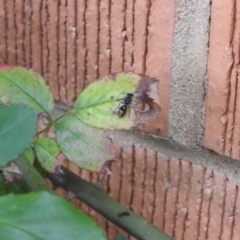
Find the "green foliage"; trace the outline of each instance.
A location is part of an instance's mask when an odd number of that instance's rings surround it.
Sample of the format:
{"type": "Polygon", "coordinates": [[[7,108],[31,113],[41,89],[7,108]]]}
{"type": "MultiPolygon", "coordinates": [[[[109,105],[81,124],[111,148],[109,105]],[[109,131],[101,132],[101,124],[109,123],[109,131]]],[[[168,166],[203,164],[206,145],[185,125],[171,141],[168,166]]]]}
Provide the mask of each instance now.
{"type": "Polygon", "coordinates": [[[77,117],[82,121],[92,126],[100,128],[109,129],[129,129],[133,127],[134,123],[131,118],[126,115],[124,118],[119,118],[118,113],[119,104],[124,97],[128,93],[132,93],[136,91],[140,81],[140,76],[135,74],[131,74],[121,73],[122,74],[111,75],[104,77],[101,79],[90,84],[79,96],[76,102],[74,109],[77,117]]]}
{"type": "Polygon", "coordinates": [[[45,112],[51,115],[54,108],[53,96],[49,89],[46,85],[43,79],[40,75],[33,72],[33,71],[29,70],[19,67],[3,70],[0,71],[0,102],[8,105],[15,103],[21,103],[28,106],[33,109],[35,113],[45,112]]]}
{"type": "Polygon", "coordinates": [[[6,179],[5,178],[4,174],[0,173],[0,186],[2,186],[5,182],[6,179]]]}
{"type": "Polygon", "coordinates": [[[57,158],[57,157],[60,153],[60,149],[58,145],[53,139],[47,138],[42,138],[33,142],[34,148],[35,146],[35,151],[39,162],[42,166],[45,169],[50,172],[54,172],[56,164],[57,158]]]}
{"type": "Polygon", "coordinates": [[[0,198],[0,239],[22,239],[26,240],[47,239],[56,239],[60,240],[71,239],[79,239],[84,240],[95,239],[102,240],[106,239],[102,231],[91,218],[87,216],[60,197],[44,192],[39,192],[39,193],[23,195],[9,195],[0,198]]]}
{"type": "MultiPolygon", "coordinates": [[[[15,126],[19,131],[12,130],[16,136],[21,136],[21,140],[9,134],[10,145],[0,132],[0,141],[3,141],[0,147],[6,156],[0,159],[0,165],[6,164],[8,161],[12,160],[25,150],[28,145],[30,147],[24,153],[25,157],[32,163],[36,154],[39,162],[45,169],[52,172],[56,164],[57,155],[62,151],[68,158],[80,167],[93,171],[100,170],[103,165],[106,161],[112,160],[115,156],[111,143],[104,132],[90,127],[90,126],[105,129],[129,129],[133,127],[155,117],[159,112],[153,100],[148,98],[146,94],[151,84],[156,83],[156,80],[134,74],[119,73],[106,76],[99,80],[91,84],[80,94],[72,111],[76,117],[53,120],[51,115],[53,111],[54,105],[53,96],[41,76],[29,70],[19,67],[13,68],[9,67],[6,69],[0,69],[0,103],[7,105],[15,103],[29,106],[40,117],[42,112],[47,113],[49,123],[46,129],[53,125],[57,127],[57,140],[60,146],[60,149],[55,141],[46,138],[33,142],[34,151],[29,145],[29,140],[27,144],[23,138],[25,132],[24,128],[20,133],[21,126],[15,126]],[[123,117],[118,116],[119,107],[127,93],[132,93],[134,96],[132,100],[137,103],[136,99],[141,101],[145,100],[149,108],[149,114],[145,113],[140,116],[135,115],[136,110],[131,110],[127,106],[127,114],[123,117]],[[141,93],[138,98],[136,92],[141,93]],[[5,144],[8,144],[8,148],[5,148],[5,144]],[[9,152],[10,147],[14,150],[9,152]],[[24,145],[18,149],[21,144],[24,145]]],[[[10,121],[10,117],[5,121],[0,122],[3,131],[5,131],[5,124],[10,121]]],[[[26,115],[24,124],[27,128],[31,119],[26,115]]],[[[29,130],[27,136],[33,134],[29,130]]]]}
{"type": "MultiPolygon", "coordinates": [[[[4,104],[20,103],[29,106],[35,113],[39,114],[43,112],[47,113],[50,121],[48,126],[55,125],[57,130],[57,140],[60,146],[60,149],[55,141],[46,138],[33,142],[34,151],[30,146],[24,153],[25,157],[33,164],[35,154],[42,167],[49,171],[53,172],[56,165],[56,159],[61,150],[71,160],[80,167],[93,171],[100,170],[104,163],[114,158],[115,154],[110,141],[102,130],[89,127],[91,126],[106,129],[129,129],[136,126],[131,114],[127,114],[122,118],[118,116],[119,105],[126,94],[136,92],[141,81],[141,76],[134,74],[125,74],[125,73],[109,75],[89,85],[79,96],[72,112],[77,116],[54,121],[51,116],[54,107],[53,96],[49,89],[45,84],[41,76],[29,70],[19,67],[0,70],[0,102],[4,104]],[[74,127],[74,131],[70,130],[74,127]]],[[[12,160],[19,154],[23,152],[30,142],[16,152],[6,148],[6,153],[10,153],[14,156],[7,157],[6,160],[0,160],[0,164],[6,164],[8,160],[12,160]]],[[[15,148],[13,136],[10,136],[11,142],[9,146],[15,148]]],[[[23,124],[27,126],[30,119],[23,124]]],[[[17,126],[15,127],[20,129],[22,128],[17,126]]],[[[4,129],[4,121],[2,126],[4,129]]],[[[21,138],[14,138],[18,140],[21,138]]]]}
{"type": "Polygon", "coordinates": [[[32,140],[36,132],[36,117],[33,111],[27,107],[19,104],[17,104],[7,107],[0,105],[0,166],[6,165],[9,161],[13,160],[28,147],[32,140]]]}
{"type": "Polygon", "coordinates": [[[0,174],[0,191],[0,196],[3,196],[11,193],[18,194],[26,193],[31,192],[31,190],[24,180],[22,179],[17,180],[13,182],[5,182],[5,176],[3,175],[5,174],[0,174]],[[4,180],[4,181],[1,181],[3,178],[4,180]]]}
{"type": "Polygon", "coordinates": [[[73,162],[80,167],[93,171],[99,170],[102,166],[107,160],[111,160],[115,157],[115,153],[111,141],[104,134],[103,130],[91,127],[85,124],[75,117],[71,116],[72,117],[67,117],[59,121],[56,125],[56,131],[57,141],[59,144],[63,153],[67,156],[69,160],[73,162]]]}
{"type": "MultiPolygon", "coordinates": [[[[15,161],[18,172],[10,167],[2,168],[5,176],[0,171],[0,195],[12,193],[30,192],[29,185],[35,191],[42,189],[53,192],[34,167],[39,166],[50,172],[55,172],[57,164],[57,157],[62,152],[79,167],[92,171],[101,171],[106,161],[113,160],[115,156],[115,151],[110,140],[103,129],[130,129],[141,123],[153,118],[159,113],[160,108],[147,94],[151,84],[157,81],[153,79],[145,78],[139,75],[122,73],[109,75],[89,85],[79,96],[73,109],[54,121],[52,114],[54,107],[53,95],[41,76],[32,71],[19,67],[0,67],[0,105],[0,126],[0,166],[6,165],[9,161],[19,158],[15,161]],[[134,93],[133,102],[137,99],[148,105],[150,114],[144,112],[141,117],[136,114],[136,108],[123,117],[118,115],[119,107],[127,93],[134,93]],[[33,136],[38,136],[52,126],[56,129],[56,141],[47,137],[35,140],[33,136]],[[37,118],[46,117],[46,128],[38,133],[36,133],[37,118]],[[15,173],[19,173],[19,168],[25,181],[21,181],[20,186],[17,182],[5,183],[15,180],[15,173]],[[140,98],[135,93],[140,91],[140,98]],[[38,159],[33,166],[34,159],[38,159]],[[9,179],[5,180],[8,175],[9,179]]],[[[106,239],[102,232],[90,218],[61,198],[45,192],[35,194],[17,195],[9,195],[0,198],[0,239],[96,239],[100,240],[106,239]]],[[[118,235],[118,240],[127,238],[118,235]]]]}
{"type": "MultiPolygon", "coordinates": [[[[36,157],[43,168],[51,172],[55,171],[57,157],[61,151],[72,161],[79,166],[92,171],[101,170],[105,162],[114,159],[115,153],[112,143],[103,130],[90,126],[95,126],[103,128],[121,128],[128,129],[134,125],[128,117],[120,119],[117,113],[120,102],[127,92],[134,92],[139,80],[137,75],[128,76],[123,74],[118,76],[114,81],[110,76],[89,86],[79,97],[73,111],[76,115],[52,120],[52,114],[54,107],[53,96],[41,76],[30,70],[18,67],[12,68],[0,69],[0,103],[8,106],[0,105],[0,165],[4,165],[22,154],[16,162],[23,164],[22,159],[27,159],[32,165],[36,157]],[[36,134],[36,124],[37,118],[36,113],[40,117],[42,112],[47,113],[48,124],[45,130],[54,125],[56,129],[57,142],[49,138],[33,139],[36,134]]],[[[17,196],[9,195],[0,198],[0,239],[78,239],[80,235],[82,239],[106,239],[102,232],[90,218],[61,198],[45,193],[19,195],[17,196]]],[[[23,179],[15,181],[15,173],[10,173],[13,169],[8,167],[1,173],[0,194],[29,192],[30,190],[23,179]],[[5,181],[4,175],[9,179],[5,181]]],[[[34,180],[34,172],[29,172],[30,182],[29,177],[25,178],[29,184],[34,180]]],[[[23,172],[28,173],[25,165],[21,165],[23,172]]],[[[33,184],[34,190],[38,180],[36,176],[36,184],[33,184]]]]}
{"type": "Polygon", "coordinates": [[[32,164],[33,164],[35,156],[35,154],[32,147],[30,147],[26,149],[23,154],[24,154],[24,155],[28,161],[32,164]]]}
{"type": "Polygon", "coordinates": [[[115,239],[116,240],[127,240],[129,239],[125,236],[120,234],[119,233],[115,239]]]}

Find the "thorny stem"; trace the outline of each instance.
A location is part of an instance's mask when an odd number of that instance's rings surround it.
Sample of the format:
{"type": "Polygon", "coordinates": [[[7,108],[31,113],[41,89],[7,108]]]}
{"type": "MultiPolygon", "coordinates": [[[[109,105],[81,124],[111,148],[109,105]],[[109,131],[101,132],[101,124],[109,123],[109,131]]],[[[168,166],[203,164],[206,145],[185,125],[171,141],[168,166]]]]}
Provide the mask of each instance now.
{"type": "MultiPolygon", "coordinates": [[[[167,235],[159,229],[143,218],[131,211],[123,205],[118,202],[110,197],[104,192],[100,190],[92,184],[82,179],[81,178],[62,166],[63,174],[59,174],[47,173],[47,177],[51,180],[54,185],[61,187],[68,191],[75,193],[77,198],[81,201],[85,203],[92,208],[117,225],[136,238],[140,240],[174,240],[169,236],[167,235]],[[126,216],[119,216],[119,212],[127,212],[130,214],[126,216]]],[[[14,161],[18,166],[21,173],[24,179],[29,186],[33,191],[47,191],[51,193],[55,193],[53,191],[38,172],[35,169],[22,154],[18,159],[14,161]]]]}
{"type": "Polygon", "coordinates": [[[57,122],[62,118],[68,114],[72,112],[73,111],[70,111],[66,112],[62,115],[53,121],[56,123],[57,122]]]}
{"type": "Polygon", "coordinates": [[[37,136],[41,134],[42,133],[46,132],[50,127],[54,125],[62,118],[71,112],[70,110],[69,112],[67,112],[62,115],[56,119],[54,121],[52,118],[50,119],[51,121],[46,127],[37,133],[36,134],[35,136],[37,136]]]}
{"type": "Polygon", "coordinates": [[[37,133],[36,133],[35,137],[36,137],[42,133],[46,132],[50,127],[54,125],[55,122],[53,121],[46,126],[48,127],[46,127],[37,133]]]}
{"type": "Polygon", "coordinates": [[[30,163],[25,157],[24,155],[21,155],[19,158],[14,161],[17,165],[21,173],[23,178],[25,181],[34,192],[41,191],[47,191],[51,193],[55,193],[53,191],[47,183],[37,171],[30,163]]]}
{"type": "Polygon", "coordinates": [[[167,235],[159,229],[143,218],[131,211],[123,205],[107,195],[104,191],[98,189],[97,187],[81,178],[62,166],[63,174],[59,174],[47,173],[47,177],[51,180],[54,185],[63,188],[68,191],[75,193],[77,198],[114,223],[136,238],[140,240],[174,240],[169,236],[167,235]],[[128,216],[119,217],[119,212],[129,212],[128,216]]]}

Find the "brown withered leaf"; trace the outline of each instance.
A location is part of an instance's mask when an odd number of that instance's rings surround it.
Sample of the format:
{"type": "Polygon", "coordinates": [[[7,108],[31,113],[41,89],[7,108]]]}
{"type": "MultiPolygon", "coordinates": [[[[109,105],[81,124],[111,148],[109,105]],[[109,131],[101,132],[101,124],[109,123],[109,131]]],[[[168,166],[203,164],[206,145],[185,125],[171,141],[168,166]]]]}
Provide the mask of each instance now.
{"type": "Polygon", "coordinates": [[[134,116],[133,120],[135,126],[146,123],[151,120],[155,118],[159,114],[160,114],[161,110],[159,102],[158,81],[157,79],[148,77],[140,74],[141,78],[139,82],[139,88],[138,86],[135,96],[135,100],[134,98],[135,104],[131,107],[134,111],[134,116]]]}

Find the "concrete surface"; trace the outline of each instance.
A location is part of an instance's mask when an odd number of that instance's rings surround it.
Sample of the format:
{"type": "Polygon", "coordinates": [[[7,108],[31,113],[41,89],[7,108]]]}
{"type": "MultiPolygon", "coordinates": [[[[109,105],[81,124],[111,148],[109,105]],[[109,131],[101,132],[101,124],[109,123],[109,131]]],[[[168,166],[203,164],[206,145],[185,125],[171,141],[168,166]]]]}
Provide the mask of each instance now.
{"type": "MultiPolygon", "coordinates": [[[[240,161],[232,159],[232,158],[217,154],[213,151],[198,146],[194,147],[189,147],[179,143],[170,138],[156,137],[150,134],[139,131],[140,130],[124,131],[108,131],[109,136],[124,149],[130,146],[134,146],[140,149],[150,149],[156,151],[165,155],[166,156],[184,160],[203,167],[210,170],[215,171],[234,180],[236,184],[240,184],[240,178],[239,174],[240,170],[240,161]]],[[[54,117],[56,118],[71,108],[61,103],[57,103],[55,108],[54,117]]]]}
{"type": "Polygon", "coordinates": [[[205,86],[207,69],[207,65],[209,28],[210,4],[210,0],[190,1],[180,0],[177,5],[175,11],[175,22],[173,42],[172,69],[171,76],[169,120],[169,128],[170,136],[177,142],[190,146],[195,146],[202,143],[201,139],[203,134],[204,124],[204,99],[206,91],[205,86]]]}

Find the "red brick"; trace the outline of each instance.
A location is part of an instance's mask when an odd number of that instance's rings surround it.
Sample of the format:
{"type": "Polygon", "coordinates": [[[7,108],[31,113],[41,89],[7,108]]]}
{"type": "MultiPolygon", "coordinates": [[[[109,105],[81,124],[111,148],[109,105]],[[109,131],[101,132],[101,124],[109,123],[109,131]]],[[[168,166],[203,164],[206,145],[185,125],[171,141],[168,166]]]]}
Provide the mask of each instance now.
{"type": "Polygon", "coordinates": [[[0,0],[0,6],[2,6],[2,8],[0,10],[0,28],[1,36],[0,53],[0,64],[5,64],[7,60],[7,35],[6,31],[7,25],[7,20],[6,15],[7,17],[6,10],[6,1],[4,0],[0,0]]]}
{"type": "Polygon", "coordinates": [[[209,170],[206,170],[204,173],[204,179],[203,192],[202,205],[200,211],[199,231],[199,239],[202,240],[207,239],[207,235],[209,226],[210,216],[210,208],[213,192],[213,172],[209,170]]]}
{"type": "MultiPolygon", "coordinates": [[[[16,26],[17,30],[16,35],[16,48],[17,52],[16,61],[17,59],[16,64],[20,66],[25,66],[24,49],[24,44],[23,46],[24,40],[23,42],[24,36],[24,23],[23,25],[24,17],[24,13],[23,11],[24,7],[24,3],[21,1],[15,1],[15,10],[16,26]]],[[[1,49],[0,51],[1,53],[1,49]]]]}
{"type": "Polygon", "coordinates": [[[110,73],[111,72],[110,67],[111,54],[110,49],[110,22],[110,18],[111,10],[108,5],[108,2],[104,1],[100,1],[100,12],[99,27],[100,25],[99,34],[99,50],[98,48],[99,54],[98,58],[99,64],[99,77],[104,76],[110,73]]]}
{"type": "MultiPolygon", "coordinates": [[[[41,51],[42,49],[41,56],[42,66],[41,73],[48,85],[49,83],[49,76],[48,78],[49,70],[49,65],[48,67],[49,61],[49,52],[48,48],[49,40],[48,38],[49,34],[49,18],[48,13],[49,15],[48,9],[48,5],[46,1],[43,1],[41,7],[40,14],[40,23],[41,39],[40,38],[41,45],[41,51]]],[[[21,51],[21,46],[19,46],[19,47],[21,51]]],[[[22,29],[22,26],[20,26],[21,28],[19,29],[22,29]]],[[[17,16],[20,14],[16,14],[17,16]]]]}
{"type": "Polygon", "coordinates": [[[217,152],[235,158],[239,158],[239,122],[240,116],[238,102],[238,97],[237,93],[239,89],[238,79],[239,45],[240,17],[240,5],[239,1],[233,1],[228,0],[224,1],[213,1],[212,6],[212,11],[210,35],[208,74],[208,91],[206,101],[206,122],[204,138],[205,147],[212,149],[217,152]]]}
{"type": "MultiPolygon", "coordinates": [[[[240,235],[240,223],[239,225],[240,219],[240,206],[239,189],[239,185],[237,185],[236,188],[236,205],[235,203],[234,209],[235,211],[231,213],[230,217],[233,217],[232,235],[232,239],[234,240],[238,240],[240,235]]],[[[235,199],[235,196],[234,197],[235,199]]]]}
{"type": "Polygon", "coordinates": [[[172,236],[174,236],[174,234],[176,230],[176,224],[177,204],[179,197],[179,187],[181,175],[181,169],[180,164],[182,163],[178,160],[180,159],[171,158],[168,162],[168,171],[166,172],[167,176],[166,195],[166,200],[164,208],[165,208],[164,219],[164,226],[163,230],[168,234],[172,236]]]}
{"type": "MultiPolygon", "coordinates": [[[[118,156],[114,162],[112,162],[111,167],[111,169],[110,169],[113,173],[109,178],[109,183],[108,181],[109,187],[109,196],[113,197],[114,199],[119,200],[120,194],[121,193],[120,186],[121,178],[122,164],[123,164],[121,155],[122,151],[122,149],[121,148],[117,146],[118,148],[117,147],[118,156]]],[[[118,231],[118,227],[114,224],[109,221],[108,222],[107,226],[108,228],[108,235],[110,239],[114,239],[118,231]]]]}
{"type": "Polygon", "coordinates": [[[111,10],[110,15],[110,48],[110,55],[111,63],[110,61],[111,67],[110,69],[112,74],[114,72],[119,72],[123,71],[123,39],[124,41],[123,35],[125,16],[124,6],[124,2],[123,0],[119,0],[117,1],[111,1],[109,6],[111,10]]]}
{"type": "Polygon", "coordinates": [[[142,212],[142,216],[148,220],[149,222],[153,221],[154,205],[155,200],[156,196],[155,187],[156,171],[157,161],[157,153],[152,150],[148,149],[146,150],[145,163],[146,167],[144,175],[145,175],[144,186],[143,201],[142,208],[143,208],[142,212]]]}
{"type": "Polygon", "coordinates": [[[132,199],[133,197],[132,203],[132,207],[131,205],[132,210],[138,214],[142,215],[142,207],[143,201],[144,187],[145,173],[146,167],[145,160],[146,156],[145,155],[146,153],[144,149],[135,149],[134,158],[134,168],[132,173],[134,176],[134,186],[132,190],[133,191],[132,195],[133,193],[132,199]]]}
{"type": "Polygon", "coordinates": [[[124,57],[124,69],[122,69],[126,72],[132,72],[133,70],[133,59],[134,45],[133,40],[134,42],[134,6],[135,2],[131,0],[132,1],[127,1],[125,7],[125,24],[124,29],[122,33],[123,38],[124,42],[124,53],[123,51],[124,57]]]}
{"type": "Polygon", "coordinates": [[[76,58],[77,51],[77,47],[76,43],[77,37],[77,28],[76,23],[77,25],[76,18],[77,13],[76,4],[76,0],[72,0],[67,2],[67,9],[66,30],[67,46],[66,53],[67,51],[66,60],[66,77],[67,81],[66,85],[67,93],[67,103],[72,106],[74,103],[76,99],[76,71],[77,65],[76,67],[77,56],[76,58]]]}
{"type": "Polygon", "coordinates": [[[41,73],[42,69],[42,57],[43,59],[42,52],[42,37],[41,18],[41,8],[42,6],[40,1],[38,1],[30,7],[32,12],[31,21],[31,60],[32,62],[31,66],[33,70],[39,73],[41,73]]]}
{"type": "Polygon", "coordinates": [[[49,1],[48,4],[49,20],[48,25],[49,23],[48,32],[48,36],[49,44],[48,42],[49,54],[49,60],[48,64],[49,74],[48,76],[49,80],[49,84],[50,88],[53,93],[56,100],[60,100],[58,85],[59,85],[58,80],[58,61],[59,57],[58,48],[59,39],[58,32],[58,20],[59,22],[58,15],[59,15],[58,11],[59,11],[58,7],[58,2],[56,1],[49,1]]]}
{"type": "MultiPolygon", "coordinates": [[[[14,65],[16,65],[16,31],[13,30],[16,28],[16,17],[14,13],[14,2],[12,1],[6,1],[6,10],[7,10],[5,14],[6,14],[7,28],[7,37],[7,62],[9,62],[13,64],[14,65]]],[[[29,11],[31,11],[31,8],[29,8],[29,11]]],[[[28,4],[29,3],[25,4],[28,5],[28,4]]]]}
{"type": "Polygon", "coordinates": [[[221,239],[223,228],[223,214],[225,205],[226,189],[226,178],[216,173],[216,175],[214,172],[213,179],[213,193],[210,204],[210,208],[208,213],[210,218],[209,220],[209,224],[207,230],[207,238],[209,239],[218,240],[216,239],[221,239]]]}
{"type": "Polygon", "coordinates": [[[167,190],[169,185],[168,182],[169,162],[169,158],[161,153],[157,153],[157,162],[156,171],[155,192],[155,200],[153,216],[153,221],[157,227],[163,230],[165,226],[165,220],[166,202],[167,190]]]}
{"type": "Polygon", "coordinates": [[[238,187],[234,181],[230,179],[227,179],[226,186],[226,191],[225,204],[223,218],[223,226],[222,239],[231,240],[233,239],[234,221],[235,221],[237,196],[238,192],[238,187]]]}
{"type": "Polygon", "coordinates": [[[159,99],[161,108],[161,112],[157,119],[148,123],[144,129],[147,131],[164,136],[168,136],[168,119],[169,103],[170,85],[172,62],[173,35],[174,23],[174,16],[175,2],[171,0],[164,0],[160,1],[153,1],[150,9],[149,16],[148,37],[146,45],[146,64],[145,74],[149,76],[154,77],[159,80],[159,89],[160,97],[159,99]]]}
{"type": "Polygon", "coordinates": [[[76,67],[77,65],[76,72],[76,98],[84,88],[86,80],[86,60],[87,56],[86,45],[86,18],[85,14],[86,6],[86,1],[79,1],[77,0],[76,13],[76,17],[75,15],[76,21],[76,28],[77,40],[76,45],[77,43],[76,56],[76,67]]]}
{"type": "Polygon", "coordinates": [[[98,2],[100,1],[94,0],[89,0],[91,1],[87,1],[86,0],[87,4],[85,11],[86,42],[86,73],[86,86],[91,82],[92,82],[98,78],[98,53],[99,37],[98,33],[99,29],[98,22],[99,9],[98,2]]]}
{"type": "Polygon", "coordinates": [[[66,31],[67,11],[67,1],[65,0],[60,0],[59,3],[60,4],[58,9],[59,13],[58,26],[58,36],[57,34],[58,42],[58,84],[60,100],[62,102],[67,103],[67,89],[66,85],[67,79],[67,74],[66,70],[67,64],[66,59],[67,61],[67,40],[66,31]]]}
{"type": "Polygon", "coordinates": [[[202,166],[192,165],[192,174],[190,178],[189,203],[189,208],[187,217],[185,225],[184,239],[198,239],[200,230],[201,214],[202,207],[203,201],[203,190],[204,192],[203,186],[204,180],[205,170],[202,166]]]}
{"type": "Polygon", "coordinates": [[[180,169],[181,172],[180,175],[179,193],[178,197],[177,202],[176,208],[177,206],[176,216],[176,220],[175,218],[176,224],[174,233],[174,237],[177,239],[183,239],[186,227],[186,221],[188,217],[189,205],[189,200],[190,184],[190,180],[192,176],[192,167],[190,163],[181,160],[180,169]]]}

